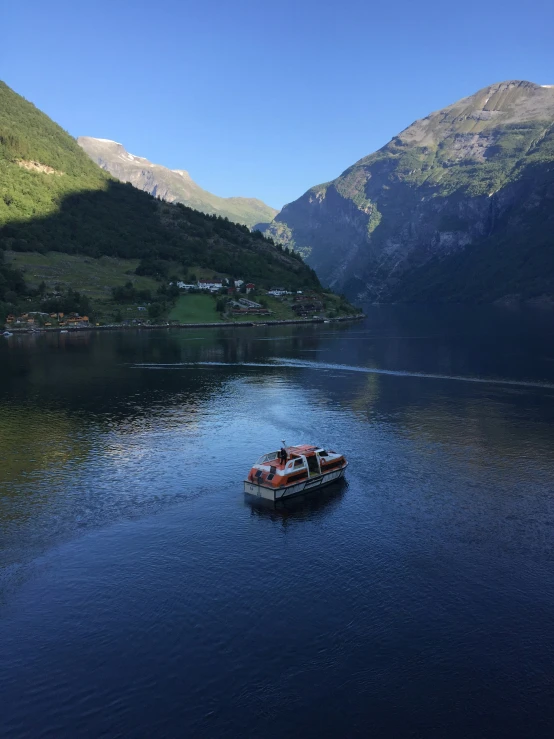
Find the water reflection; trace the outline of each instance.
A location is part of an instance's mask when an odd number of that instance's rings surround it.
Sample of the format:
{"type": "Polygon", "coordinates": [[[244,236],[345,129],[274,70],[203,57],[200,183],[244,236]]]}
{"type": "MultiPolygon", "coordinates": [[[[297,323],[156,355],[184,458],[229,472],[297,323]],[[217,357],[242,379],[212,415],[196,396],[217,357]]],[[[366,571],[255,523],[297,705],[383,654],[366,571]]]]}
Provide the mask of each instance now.
{"type": "Polygon", "coordinates": [[[251,736],[367,734],[368,725],[380,735],[465,736],[483,733],[483,716],[489,716],[486,735],[534,735],[554,720],[551,681],[554,592],[552,584],[554,429],[552,319],[492,311],[378,309],[363,324],[251,329],[35,336],[0,342],[0,600],[0,692],[7,697],[0,718],[0,734],[12,737],[76,734],[138,736],[240,736],[247,714],[251,736]],[[350,462],[345,482],[302,497],[271,504],[243,497],[243,480],[253,461],[284,438],[290,443],[312,441],[343,451],[350,462]],[[496,382],[440,379],[444,374],[496,382]],[[468,729],[467,705],[478,719],[468,729]]]}
{"type": "MultiPolygon", "coordinates": [[[[283,439],[328,443],[350,455],[359,468],[369,459],[384,467],[383,455],[404,454],[404,445],[421,460],[448,454],[449,463],[476,483],[493,465],[504,485],[517,478],[518,463],[541,473],[553,465],[554,365],[549,354],[554,321],[550,314],[506,314],[491,309],[441,312],[377,308],[365,323],[207,330],[50,334],[14,337],[0,345],[0,528],[4,542],[55,536],[149,510],[162,502],[186,500],[192,488],[209,491],[215,463],[218,467],[216,479],[237,488],[254,458],[283,439]],[[441,379],[440,374],[463,376],[472,382],[441,379]],[[34,532],[17,527],[37,522],[34,532]]],[[[334,501],[290,503],[300,519],[334,501]]]]}
{"type": "Polygon", "coordinates": [[[245,504],[252,510],[252,515],[268,519],[282,526],[284,531],[291,522],[306,520],[314,521],[324,517],[329,514],[338,506],[348,487],[348,483],[345,478],[335,483],[330,484],[321,490],[292,497],[288,499],[273,502],[271,501],[245,494],[244,498],[245,504]]]}

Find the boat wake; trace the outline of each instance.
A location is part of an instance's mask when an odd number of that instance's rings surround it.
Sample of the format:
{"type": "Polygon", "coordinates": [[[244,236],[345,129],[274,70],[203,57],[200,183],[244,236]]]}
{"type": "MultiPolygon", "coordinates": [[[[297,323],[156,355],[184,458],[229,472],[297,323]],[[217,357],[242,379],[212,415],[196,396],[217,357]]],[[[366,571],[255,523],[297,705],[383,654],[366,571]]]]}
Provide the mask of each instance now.
{"type": "Polygon", "coordinates": [[[392,376],[465,382],[554,390],[554,383],[535,381],[515,380],[499,378],[486,378],[482,377],[418,372],[351,365],[282,358],[275,358],[266,362],[225,362],[209,361],[170,363],[134,363],[131,368],[161,370],[166,369],[205,368],[230,367],[276,369],[304,369],[320,371],[351,372],[366,374],[388,375],[392,376]]]}

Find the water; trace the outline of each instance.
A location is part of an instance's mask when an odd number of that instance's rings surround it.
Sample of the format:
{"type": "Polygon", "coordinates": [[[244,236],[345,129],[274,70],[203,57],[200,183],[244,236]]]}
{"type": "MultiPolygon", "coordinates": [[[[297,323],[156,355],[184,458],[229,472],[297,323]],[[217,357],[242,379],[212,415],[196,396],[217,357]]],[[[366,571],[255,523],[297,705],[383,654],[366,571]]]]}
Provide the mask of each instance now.
{"type": "Polygon", "coordinates": [[[431,737],[550,736],[554,717],[554,315],[488,308],[452,309],[372,308],[366,322],[227,330],[133,332],[1,338],[0,348],[0,735],[10,737],[297,736],[360,736],[431,737]],[[242,495],[242,480],[255,457],[278,446],[283,437],[289,442],[318,442],[344,452],[350,461],[346,484],[278,507],[256,506],[242,495]]]}

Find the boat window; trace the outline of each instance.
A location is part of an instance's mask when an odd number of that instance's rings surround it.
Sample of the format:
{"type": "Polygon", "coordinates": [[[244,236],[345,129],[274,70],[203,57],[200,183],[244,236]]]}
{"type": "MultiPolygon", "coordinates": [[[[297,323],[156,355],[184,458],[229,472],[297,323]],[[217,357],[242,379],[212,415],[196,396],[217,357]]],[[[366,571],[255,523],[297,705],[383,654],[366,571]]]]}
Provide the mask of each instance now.
{"type": "Polygon", "coordinates": [[[257,470],[256,474],[255,475],[256,478],[260,478],[261,477],[263,473],[262,470],[257,470]]]}
{"type": "Polygon", "coordinates": [[[304,463],[302,459],[296,459],[294,462],[294,467],[297,468],[304,466],[304,463]]]}
{"type": "Polygon", "coordinates": [[[271,481],[274,477],[274,473],[270,473],[267,477],[267,481],[271,481]]]}
{"type": "Polygon", "coordinates": [[[326,450],[322,450],[319,452],[319,456],[322,457],[328,456],[328,452],[326,450]]]}
{"type": "Polygon", "coordinates": [[[279,452],[274,452],[264,455],[258,459],[257,464],[262,464],[275,460],[279,456],[279,452]]]}
{"type": "Polygon", "coordinates": [[[276,471],[276,467],[272,466],[270,466],[270,472],[271,476],[275,475],[276,471]]]}

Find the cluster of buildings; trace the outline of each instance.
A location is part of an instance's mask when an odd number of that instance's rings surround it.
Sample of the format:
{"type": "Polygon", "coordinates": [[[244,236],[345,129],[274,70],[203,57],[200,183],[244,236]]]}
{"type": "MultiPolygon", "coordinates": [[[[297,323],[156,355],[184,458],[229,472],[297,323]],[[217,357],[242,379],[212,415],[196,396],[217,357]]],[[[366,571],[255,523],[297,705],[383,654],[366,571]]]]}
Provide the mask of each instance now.
{"type": "Polygon", "coordinates": [[[324,308],[324,307],[321,301],[311,298],[306,298],[304,299],[297,299],[292,306],[293,312],[298,316],[306,316],[321,312],[324,308]]]}
{"type": "MultiPolygon", "coordinates": [[[[206,280],[200,280],[195,283],[186,283],[183,281],[178,281],[169,285],[175,284],[180,290],[189,291],[207,291],[213,293],[218,293],[225,287],[231,295],[235,290],[239,290],[244,286],[243,292],[249,293],[255,290],[255,284],[250,282],[245,284],[243,280],[238,280],[232,281],[228,279],[218,279],[214,278],[212,281],[206,280]]],[[[276,297],[282,297],[294,293],[282,287],[272,287],[266,294],[276,297]]],[[[302,295],[302,291],[298,290],[295,294],[302,295]]]]}
{"type": "Polygon", "coordinates": [[[66,315],[62,312],[48,313],[36,311],[32,311],[18,316],[11,314],[6,317],[6,325],[11,328],[58,327],[64,327],[89,326],[89,316],[81,316],[77,313],[70,313],[66,315]]]}
{"type": "MultiPolygon", "coordinates": [[[[231,293],[235,289],[240,289],[244,284],[244,280],[235,280],[233,285],[230,280],[219,280],[215,279],[211,281],[205,280],[200,280],[195,283],[186,283],[182,281],[177,281],[175,284],[179,289],[187,291],[195,290],[202,291],[207,291],[213,293],[217,293],[223,288],[227,288],[231,293]]],[[[246,293],[252,292],[255,288],[255,284],[251,283],[247,283],[245,286],[246,293]]]]}

